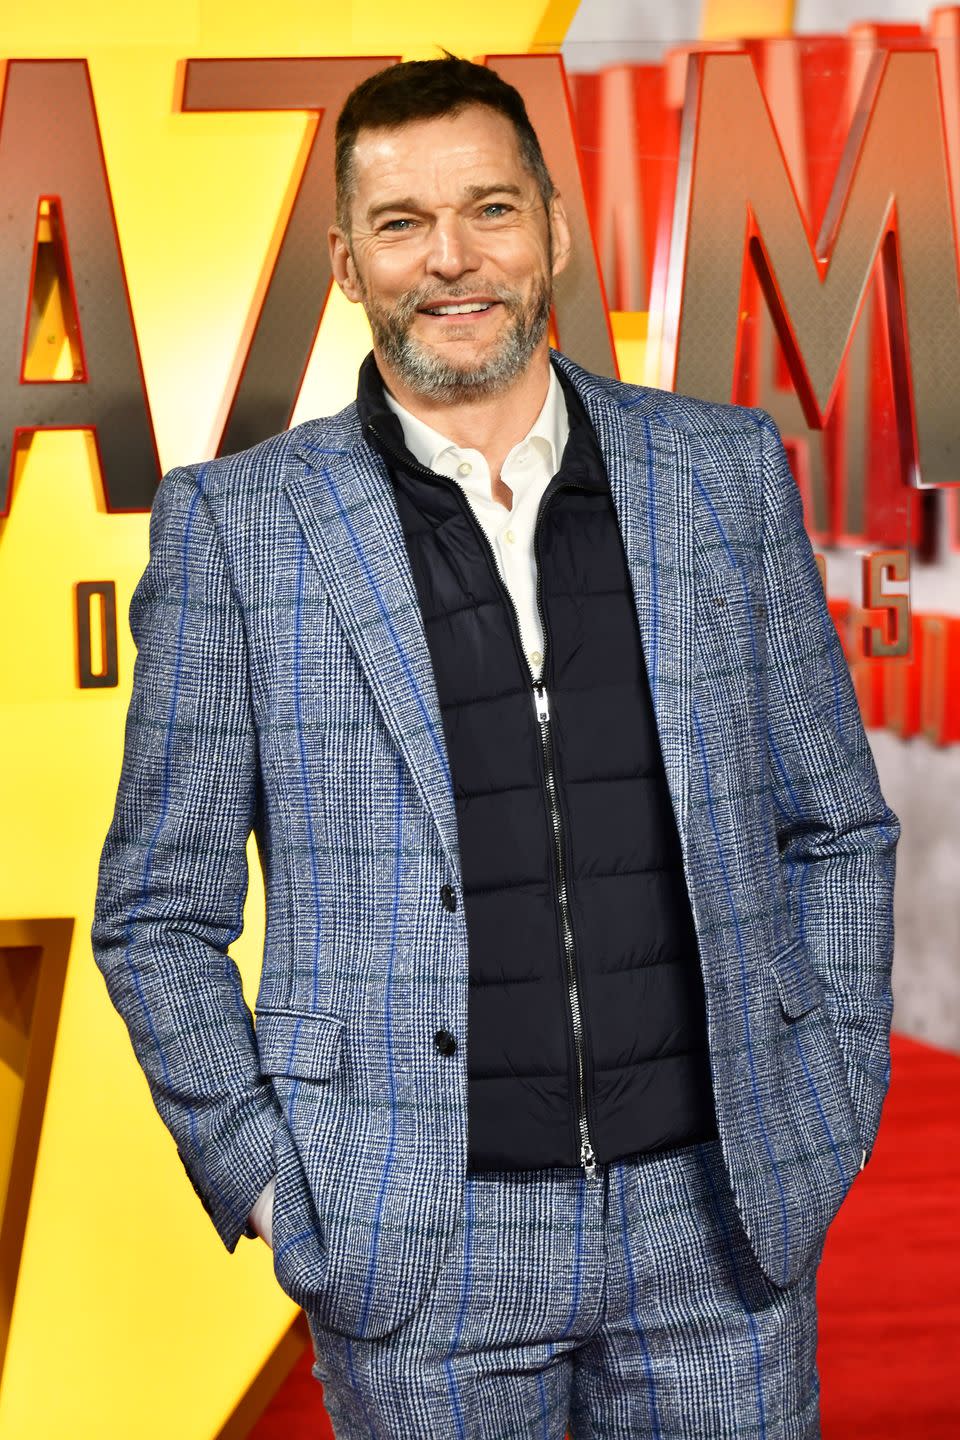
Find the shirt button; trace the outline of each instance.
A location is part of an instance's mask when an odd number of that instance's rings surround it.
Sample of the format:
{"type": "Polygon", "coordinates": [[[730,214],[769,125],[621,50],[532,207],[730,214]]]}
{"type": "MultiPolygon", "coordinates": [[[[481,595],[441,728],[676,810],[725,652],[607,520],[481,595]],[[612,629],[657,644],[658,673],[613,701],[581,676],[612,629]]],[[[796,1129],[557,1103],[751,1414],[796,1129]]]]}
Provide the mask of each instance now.
{"type": "Polygon", "coordinates": [[[515,533],[511,530],[508,529],[504,534],[505,540],[509,543],[514,543],[516,538],[515,533]]]}
{"type": "Polygon", "coordinates": [[[457,474],[462,477],[469,476],[472,472],[472,463],[463,460],[457,467],[457,474]]]}
{"type": "Polygon", "coordinates": [[[434,1039],[435,1046],[440,1053],[444,1055],[449,1055],[455,1052],[457,1045],[456,1038],[448,1030],[441,1029],[436,1032],[434,1039]]]}
{"type": "Polygon", "coordinates": [[[543,659],[541,652],[538,650],[534,650],[530,652],[530,660],[535,665],[539,665],[543,659]]]}

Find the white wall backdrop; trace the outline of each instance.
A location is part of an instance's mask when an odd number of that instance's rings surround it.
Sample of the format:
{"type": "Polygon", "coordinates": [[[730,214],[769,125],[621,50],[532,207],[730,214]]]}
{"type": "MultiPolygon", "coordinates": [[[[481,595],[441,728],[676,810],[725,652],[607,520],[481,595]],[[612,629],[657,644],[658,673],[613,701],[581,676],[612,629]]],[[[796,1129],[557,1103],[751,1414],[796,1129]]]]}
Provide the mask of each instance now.
{"type": "MultiPolygon", "coordinates": [[[[653,0],[582,0],[561,50],[566,68],[571,71],[592,71],[606,65],[631,61],[655,63],[671,45],[699,36],[702,0],[674,0],[667,4],[653,0]]],[[[853,5],[846,0],[797,0],[794,27],[796,33],[836,33],[861,20],[925,23],[932,7],[917,0],[867,0],[853,5]]]]}
{"type": "Polygon", "coordinates": [[[799,33],[834,33],[860,21],[884,23],[910,22],[924,24],[928,19],[932,6],[915,0],[868,0],[864,3],[851,4],[846,0],[797,0],[794,19],[794,32],[799,33]]]}
{"type": "Polygon", "coordinates": [[[592,71],[611,64],[632,62],[655,63],[672,44],[698,36],[702,0],[677,0],[667,5],[651,0],[582,0],[567,35],[562,51],[565,67],[571,71],[592,71]]]}

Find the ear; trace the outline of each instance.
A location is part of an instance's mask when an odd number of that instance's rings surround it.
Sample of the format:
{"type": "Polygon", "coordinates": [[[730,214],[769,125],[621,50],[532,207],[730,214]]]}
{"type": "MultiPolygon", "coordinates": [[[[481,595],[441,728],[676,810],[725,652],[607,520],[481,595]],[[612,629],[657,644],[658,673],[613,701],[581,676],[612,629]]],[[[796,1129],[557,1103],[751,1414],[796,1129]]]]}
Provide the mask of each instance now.
{"type": "Polygon", "coordinates": [[[553,244],[553,256],[552,273],[555,277],[565,269],[569,259],[572,244],[570,230],[561,196],[556,192],[551,200],[549,210],[549,220],[553,244]]]}
{"type": "Polygon", "coordinates": [[[328,241],[331,267],[334,278],[347,298],[353,303],[358,303],[362,297],[357,281],[356,270],[346,237],[338,226],[331,226],[328,232],[328,241]]]}

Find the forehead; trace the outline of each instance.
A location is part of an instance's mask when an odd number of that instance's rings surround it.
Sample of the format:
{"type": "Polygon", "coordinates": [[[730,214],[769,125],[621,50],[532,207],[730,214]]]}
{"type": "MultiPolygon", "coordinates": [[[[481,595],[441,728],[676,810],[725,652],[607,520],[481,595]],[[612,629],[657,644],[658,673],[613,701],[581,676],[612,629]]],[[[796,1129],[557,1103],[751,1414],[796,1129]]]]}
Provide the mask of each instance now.
{"type": "Polygon", "coordinates": [[[403,195],[414,193],[427,196],[438,191],[464,190],[480,182],[493,185],[500,181],[524,185],[535,184],[522,164],[516,131],[510,119],[486,106],[472,105],[456,114],[411,121],[398,126],[360,129],[354,148],[354,172],[357,198],[366,201],[384,199],[396,186],[403,195]]]}

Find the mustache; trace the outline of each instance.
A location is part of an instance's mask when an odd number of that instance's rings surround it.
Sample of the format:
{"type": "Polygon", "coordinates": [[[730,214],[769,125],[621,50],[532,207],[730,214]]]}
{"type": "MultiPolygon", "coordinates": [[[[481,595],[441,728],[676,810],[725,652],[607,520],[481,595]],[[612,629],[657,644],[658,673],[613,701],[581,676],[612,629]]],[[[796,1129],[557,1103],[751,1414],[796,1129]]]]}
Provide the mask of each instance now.
{"type": "Polygon", "coordinates": [[[418,310],[427,305],[435,306],[458,302],[478,293],[495,298],[506,306],[509,310],[516,311],[522,308],[522,300],[517,292],[502,284],[479,284],[475,282],[469,286],[462,283],[438,292],[435,287],[422,285],[403,293],[395,304],[395,314],[400,323],[406,323],[411,320],[418,310]]]}

